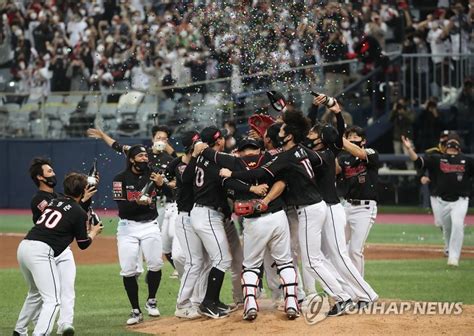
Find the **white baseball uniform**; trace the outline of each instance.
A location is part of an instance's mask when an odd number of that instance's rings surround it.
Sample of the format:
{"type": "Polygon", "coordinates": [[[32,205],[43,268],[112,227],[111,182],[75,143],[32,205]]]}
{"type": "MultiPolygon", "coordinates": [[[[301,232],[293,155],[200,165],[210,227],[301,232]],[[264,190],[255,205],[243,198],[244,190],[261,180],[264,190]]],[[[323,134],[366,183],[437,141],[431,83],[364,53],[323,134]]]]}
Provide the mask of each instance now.
{"type": "Polygon", "coordinates": [[[120,219],[118,223],[117,234],[118,253],[121,270],[119,274],[125,277],[130,277],[138,275],[137,268],[137,258],[140,254],[140,248],[145,259],[148,270],[156,272],[161,270],[163,263],[161,255],[158,251],[162,250],[161,241],[161,235],[157,219],[151,221],[141,222],[125,219],[120,219]]]}
{"type": "Polygon", "coordinates": [[[256,294],[258,286],[260,267],[263,261],[264,254],[267,247],[272,258],[275,262],[278,274],[279,274],[284,293],[286,308],[293,308],[298,311],[298,302],[296,294],[297,282],[297,278],[291,255],[290,244],[290,236],[288,220],[284,211],[280,210],[274,213],[267,213],[255,218],[244,218],[243,226],[244,256],[242,278],[242,284],[245,301],[244,311],[254,308],[257,309],[256,294]]]}
{"type": "Polygon", "coordinates": [[[345,291],[353,295],[352,300],[355,301],[360,300],[369,302],[378,300],[378,296],[371,286],[366,282],[353,263],[348,254],[346,246],[345,230],[346,222],[346,217],[344,207],[339,203],[332,205],[328,205],[328,212],[326,218],[326,222],[323,227],[322,250],[326,257],[331,263],[344,281],[341,285],[345,291]]]}
{"type": "Polygon", "coordinates": [[[371,228],[375,221],[377,213],[377,202],[373,200],[360,200],[364,204],[359,205],[355,205],[345,202],[344,207],[347,219],[346,230],[347,247],[349,256],[361,275],[364,276],[364,256],[363,254],[365,242],[369,234],[371,228]]]}

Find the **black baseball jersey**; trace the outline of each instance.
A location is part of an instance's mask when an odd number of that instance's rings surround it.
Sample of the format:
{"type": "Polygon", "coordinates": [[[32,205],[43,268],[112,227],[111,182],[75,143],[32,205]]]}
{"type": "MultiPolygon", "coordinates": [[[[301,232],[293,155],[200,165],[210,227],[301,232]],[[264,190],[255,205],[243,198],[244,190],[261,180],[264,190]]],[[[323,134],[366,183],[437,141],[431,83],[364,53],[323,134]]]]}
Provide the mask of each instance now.
{"type": "Polygon", "coordinates": [[[323,161],[323,164],[317,168],[315,176],[317,185],[323,199],[327,204],[331,205],[338,204],[339,200],[336,188],[336,170],[335,157],[334,153],[332,149],[327,148],[327,149],[317,152],[321,157],[323,161]]]}
{"type": "Polygon", "coordinates": [[[286,204],[292,206],[309,205],[319,203],[322,199],[316,185],[314,169],[322,165],[322,158],[315,152],[301,145],[297,145],[290,149],[273,156],[272,160],[267,163],[260,168],[246,171],[233,172],[232,177],[248,181],[257,178],[263,178],[267,173],[272,177],[286,182],[286,187],[284,197],[286,204]]]}
{"type": "MultiPolygon", "coordinates": [[[[161,152],[155,153],[151,147],[146,148],[149,160],[149,165],[153,172],[157,172],[164,175],[168,180],[171,180],[171,176],[166,174],[167,172],[167,167],[176,157],[176,153],[169,154],[166,152],[161,152]]],[[[162,190],[157,190],[157,194],[160,196],[166,196],[167,202],[171,202],[174,200],[175,196],[173,192],[170,188],[165,188],[162,190]]],[[[127,154],[129,146],[122,145],[115,141],[112,147],[113,149],[120,153],[127,154]]]]}
{"type": "Polygon", "coordinates": [[[223,179],[219,176],[220,166],[214,162],[205,158],[201,154],[195,161],[194,180],[193,186],[194,198],[195,203],[211,207],[225,209],[225,213],[230,213],[226,197],[226,193],[223,186],[223,179]]]}
{"type": "Polygon", "coordinates": [[[27,234],[25,239],[30,240],[41,241],[47,244],[53,249],[55,257],[61,254],[75,238],[81,250],[90,246],[91,241],[87,233],[87,215],[80,205],[72,199],[68,197],[60,197],[51,200],[44,210],[41,216],[39,217],[34,226],[27,234]]]}
{"type": "MultiPolygon", "coordinates": [[[[208,148],[201,154],[206,158],[215,162],[220,166],[227,168],[233,171],[243,171],[257,169],[271,160],[272,160],[272,155],[268,152],[264,154],[241,157],[237,157],[223,153],[219,153],[209,148],[208,148]]],[[[237,181],[232,178],[226,178],[224,181],[224,186],[230,190],[228,190],[231,198],[235,200],[247,200],[260,198],[259,196],[249,191],[251,186],[241,181],[237,181]],[[244,183],[247,187],[241,187],[244,183]]],[[[276,180],[267,174],[262,178],[256,178],[249,181],[252,185],[267,184],[270,190],[276,180]]],[[[268,211],[270,212],[284,207],[284,202],[280,196],[268,204],[268,211]]]]}
{"type": "MultiPolygon", "coordinates": [[[[42,190],[38,190],[33,198],[30,203],[30,207],[32,212],[33,223],[37,223],[36,222],[42,214],[44,210],[51,200],[59,196],[55,192],[51,193],[42,190]]],[[[80,201],[79,205],[87,212],[90,206],[92,200],[90,199],[85,202],[80,201]]]]}
{"type": "Polygon", "coordinates": [[[362,160],[347,153],[343,153],[337,158],[342,171],[341,173],[344,179],[345,196],[343,195],[345,199],[362,200],[377,200],[377,188],[379,161],[378,152],[375,150],[370,148],[366,148],[367,160],[362,160]]]}
{"type": "Polygon", "coordinates": [[[430,174],[430,178],[434,178],[436,182],[437,180],[435,194],[437,195],[446,201],[455,201],[460,197],[469,197],[471,190],[471,179],[474,174],[474,159],[468,157],[463,154],[454,155],[446,154],[433,154],[418,158],[415,162],[416,168],[426,168],[430,174]]]}
{"type": "Polygon", "coordinates": [[[30,206],[32,213],[33,223],[36,223],[37,221],[41,216],[51,200],[58,197],[58,196],[55,192],[51,193],[45,191],[39,190],[38,190],[34,197],[33,197],[31,201],[30,206]]]}
{"type": "Polygon", "coordinates": [[[189,212],[192,210],[194,201],[193,190],[193,180],[195,165],[195,161],[193,167],[188,167],[189,165],[183,162],[181,157],[174,159],[167,167],[167,174],[173,176],[176,180],[176,200],[178,211],[189,212]],[[186,170],[191,171],[191,177],[187,180],[184,178],[186,177],[185,172],[186,170]]]}
{"type": "MultiPolygon", "coordinates": [[[[137,221],[149,221],[154,219],[158,216],[156,206],[157,188],[153,188],[150,196],[152,199],[151,205],[140,205],[135,202],[140,198],[142,189],[150,180],[151,170],[147,170],[141,174],[134,174],[131,170],[131,168],[128,168],[114,177],[113,184],[113,199],[117,202],[119,213],[119,217],[122,219],[127,219],[137,221]]],[[[162,188],[166,188],[165,183],[162,188]]]]}
{"type": "MultiPolygon", "coordinates": [[[[430,183],[428,185],[430,191],[430,195],[433,196],[438,196],[438,184],[437,179],[438,175],[432,175],[431,177],[427,170],[425,166],[423,169],[423,175],[428,175],[430,179],[430,183]]],[[[429,149],[428,148],[425,152],[426,156],[435,155],[439,155],[443,153],[439,147],[434,147],[429,149]]]]}

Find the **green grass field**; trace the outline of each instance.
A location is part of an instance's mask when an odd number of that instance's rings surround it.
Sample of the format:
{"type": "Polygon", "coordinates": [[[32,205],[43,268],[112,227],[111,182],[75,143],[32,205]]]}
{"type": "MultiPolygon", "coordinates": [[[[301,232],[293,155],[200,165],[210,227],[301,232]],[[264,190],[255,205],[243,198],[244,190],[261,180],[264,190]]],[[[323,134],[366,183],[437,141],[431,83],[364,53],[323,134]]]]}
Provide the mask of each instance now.
{"type": "MultiPolygon", "coordinates": [[[[393,299],[427,301],[461,301],[465,304],[474,304],[474,292],[471,287],[474,282],[474,259],[461,260],[459,268],[454,269],[446,267],[446,259],[440,258],[432,260],[379,260],[366,262],[366,278],[383,299],[393,299]]],[[[119,273],[118,263],[109,265],[77,266],[75,324],[79,335],[131,335],[136,333],[127,332],[124,325],[130,309],[119,273]]],[[[0,289],[1,293],[0,308],[0,335],[10,335],[27,291],[25,283],[19,269],[0,269],[0,289]]],[[[373,227],[368,239],[368,243],[413,244],[442,244],[441,233],[435,226],[417,225],[384,224],[373,227]]],[[[163,316],[173,315],[179,281],[169,278],[171,268],[167,263],[164,268],[163,278],[158,294],[159,307],[163,316]]],[[[0,221],[0,232],[26,232],[30,227],[30,216],[1,216],[0,221]]],[[[116,226],[116,219],[104,218],[106,235],[114,235],[116,226]]],[[[474,227],[466,227],[465,238],[465,246],[474,246],[474,227]]],[[[230,277],[228,273],[222,294],[224,301],[231,302],[230,277]]],[[[142,276],[140,282],[140,296],[142,306],[146,297],[146,286],[142,276]]]]}
{"type": "MultiPolygon", "coordinates": [[[[405,244],[443,244],[442,238],[440,230],[432,225],[398,224],[376,224],[373,227],[368,238],[369,243],[405,244]]],[[[26,233],[32,226],[30,216],[16,215],[3,215],[0,219],[0,232],[19,233],[26,233]]],[[[103,217],[104,228],[103,235],[115,235],[117,224],[117,217],[103,217]]],[[[465,227],[465,233],[464,246],[474,246],[474,226],[465,227]]]]}

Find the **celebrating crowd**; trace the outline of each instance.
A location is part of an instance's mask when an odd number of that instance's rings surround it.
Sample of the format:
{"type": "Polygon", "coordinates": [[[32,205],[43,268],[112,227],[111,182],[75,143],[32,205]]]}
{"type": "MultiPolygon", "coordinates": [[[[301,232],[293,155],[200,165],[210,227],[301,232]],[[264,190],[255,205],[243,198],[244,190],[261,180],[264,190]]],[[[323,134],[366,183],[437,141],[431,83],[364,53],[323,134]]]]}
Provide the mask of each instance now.
{"type": "MultiPolygon", "coordinates": [[[[444,52],[449,51],[466,52],[470,50],[473,8],[467,9],[460,3],[450,8],[438,10],[421,21],[413,18],[405,1],[394,1],[390,6],[381,4],[377,1],[338,2],[302,1],[289,4],[283,1],[199,1],[189,2],[120,0],[116,1],[56,1],[50,0],[16,1],[8,0],[0,5],[1,20],[0,39],[0,67],[9,68],[24,92],[43,94],[50,91],[105,90],[112,88],[132,88],[146,91],[173,84],[178,85],[215,78],[232,78],[231,91],[237,93],[248,87],[261,87],[268,84],[269,77],[265,75],[242,79],[238,77],[264,72],[282,71],[280,78],[296,81],[319,81],[313,69],[306,69],[291,75],[283,72],[295,66],[309,66],[323,62],[335,62],[354,57],[364,36],[372,36],[382,51],[396,50],[401,44],[412,52],[444,52]]],[[[340,91],[350,75],[348,66],[331,66],[324,69],[327,93],[331,95],[340,91]]],[[[444,61],[443,56],[431,60],[437,66],[444,61]]],[[[196,86],[192,90],[205,92],[206,86],[196,86]]]]}

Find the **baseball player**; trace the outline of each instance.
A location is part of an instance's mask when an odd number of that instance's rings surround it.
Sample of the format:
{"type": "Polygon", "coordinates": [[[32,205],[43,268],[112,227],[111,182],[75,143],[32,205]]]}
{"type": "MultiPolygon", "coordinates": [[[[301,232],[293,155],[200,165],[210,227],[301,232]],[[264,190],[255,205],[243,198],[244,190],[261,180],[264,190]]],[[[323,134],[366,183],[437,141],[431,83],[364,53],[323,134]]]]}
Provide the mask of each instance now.
{"type": "MultiPolygon", "coordinates": [[[[322,234],[322,251],[335,269],[333,273],[336,274],[344,280],[341,284],[346,292],[351,294],[352,300],[357,302],[357,307],[360,309],[377,300],[378,296],[372,288],[363,278],[353,263],[348,254],[346,244],[345,230],[346,224],[346,217],[344,209],[339,200],[336,188],[336,156],[342,149],[344,145],[343,141],[343,137],[345,126],[340,107],[336,101],[334,106],[329,109],[335,114],[337,122],[337,130],[329,124],[325,125],[317,125],[311,129],[308,135],[309,142],[308,146],[318,150],[318,154],[323,158],[323,165],[318,168],[316,172],[316,181],[322,196],[328,207],[328,212],[322,234]],[[320,141],[315,147],[314,143],[320,141]]],[[[317,106],[323,102],[324,97],[316,97],[314,102],[317,106]]]]}
{"type": "MultiPolygon", "coordinates": [[[[224,188],[222,179],[219,175],[219,166],[199,155],[196,159],[192,159],[187,170],[194,167],[194,183],[193,187],[194,197],[194,204],[191,214],[191,226],[202,244],[196,244],[191,247],[192,258],[200,258],[203,254],[203,247],[209,256],[212,266],[209,275],[205,298],[199,307],[200,313],[212,318],[226,317],[237,306],[231,307],[221,302],[219,297],[225,272],[232,264],[234,302],[238,303],[242,294],[238,275],[241,271],[242,260],[242,251],[235,227],[231,221],[226,221],[231,213],[224,188]]],[[[225,141],[221,131],[212,125],[203,129],[200,135],[203,142],[218,152],[223,152],[225,141]]],[[[236,180],[228,181],[229,187],[237,191],[248,191],[250,186],[236,180]]],[[[200,147],[196,145],[193,158],[206,146],[200,147]]]]}
{"type": "MultiPolygon", "coordinates": [[[[66,175],[63,183],[65,195],[49,201],[41,215],[18,247],[17,256],[21,271],[29,287],[29,291],[22,308],[13,335],[27,335],[27,325],[40,312],[32,335],[50,335],[60,306],[61,288],[56,258],[62,254],[75,238],[80,249],[85,249],[89,247],[92,241],[102,230],[102,224],[92,226],[88,234],[87,229],[87,214],[78,204],[86,191],[87,179],[85,175],[74,173],[66,175]]],[[[74,328],[68,331],[63,330],[63,334],[74,335],[74,328]]],[[[50,183],[55,179],[49,179],[50,183]]]]}
{"type": "Polygon", "coordinates": [[[434,155],[427,155],[420,157],[415,153],[410,141],[406,138],[402,137],[403,144],[408,151],[410,159],[415,162],[416,168],[426,168],[431,176],[435,178],[437,182],[437,199],[439,206],[440,219],[442,223],[445,240],[449,242],[448,246],[449,250],[448,255],[448,265],[458,267],[462,248],[464,233],[464,222],[468,207],[471,188],[471,179],[474,174],[474,160],[461,153],[461,142],[458,134],[449,134],[446,144],[446,152],[434,155]]]}
{"type": "MultiPolygon", "coordinates": [[[[61,289],[61,303],[58,321],[58,334],[73,334],[74,330],[73,323],[75,295],[74,283],[75,283],[76,268],[73,254],[69,246],[55,259],[58,270],[61,289]]],[[[42,158],[34,158],[30,166],[29,171],[30,175],[38,190],[32,200],[30,205],[33,217],[33,225],[40,218],[44,210],[51,200],[58,197],[54,190],[57,182],[56,176],[49,160],[42,158]]],[[[91,198],[97,191],[96,187],[88,185],[83,197],[79,203],[84,210],[88,212],[91,202],[91,198]]],[[[27,321],[32,320],[28,317],[20,318],[16,328],[18,330],[26,330],[27,326],[27,321]],[[20,325],[23,320],[26,324],[20,325]]]]}
{"type": "MultiPolygon", "coordinates": [[[[157,199],[157,210],[159,215],[158,219],[162,235],[163,249],[163,253],[174,268],[175,266],[172,256],[173,237],[174,231],[174,226],[169,223],[176,223],[177,211],[172,190],[174,187],[174,182],[165,181],[171,187],[166,189],[166,194],[159,193],[157,199]]],[[[176,153],[168,141],[171,131],[169,128],[164,126],[153,126],[151,131],[152,135],[152,147],[147,148],[147,151],[150,163],[150,167],[155,171],[163,174],[166,170],[167,165],[176,157],[176,153]]],[[[122,145],[109,136],[101,130],[92,128],[87,130],[88,136],[101,139],[109,146],[118,152],[126,155],[131,146],[127,145],[122,145]]],[[[179,264],[178,270],[182,270],[184,266],[179,264]]],[[[173,273],[172,277],[177,277],[177,273],[173,273]]]]}
{"type": "MultiPolygon", "coordinates": [[[[440,228],[443,233],[443,227],[440,214],[440,206],[438,201],[437,186],[436,176],[428,176],[426,168],[424,170],[423,175],[420,180],[421,184],[429,187],[430,198],[430,202],[433,214],[435,226],[440,228]]],[[[425,152],[426,155],[437,155],[445,153],[446,149],[446,144],[450,131],[445,130],[441,132],[438,145],[435,147],[427,149],[425,152]]],[[[444,234],[443,234],[444,246],[444,253],[447,257],[449,249],[448,247],[449,241],[444,240],[444,234]]]]}
{"type": "Polygon", "coordinates": [[[363,253],[364,245],[377,214],[377,188],[379,161],[377,150],[365,147],[367,141],[364,129],[357,126],[353,126],[345,130],[344,149],[350,146],[351,152],[342,152],[338,159],[338,165],[337,172],[342,175],[345,186],[345,193],[344,197],[345,201],[344,208],[347,220],[346,232],[348,243],[348,250],[349,256],[361,275],[364,276],[364,257],[363,253]]]}
{"type": "Polygon", "coordinates": [[[125,289],[132,307],[130,318],[126,321],[129,326],[143,321],[143,316],[139,305],[137,275],[137,262],[141,255],[140,248],[143,253],[148,269],[146,278],[148,287],[148,297],[145,307],[149,316],[156,317],[161,315],[157,307],[156,295],[161,279],[162,258],[159,252],[162,248],[160,229],[157,220],[156,198],[157,193],[153,188],[146,200],[142,200],[142,191],[151,179],[159,190],[166,188],[162,175],[152,172],[149,166],[148,154],[146,148],[141,145],[133,145],[128,151],[126,169],[117,175],[113,181],[113,198],[117,202],[120,219],[118,223],[117,236],[119,261],[125,289]]]}
{"type": "Polygon", "coordinates": [[[321,233],[327,213],[327,207],[318,191],[315,179],[314,169],[323,163],[321,157],[316,153],[300,144],[305,138],[309,130],[309,123],[301,112],[292,111],[283,113],[283,124],[279,133],[279,140],[283,151],[274,157],[272,161],[257,169],[246,171],[233,172],[226,169],[221,170],[221,175],[225,177],[233,177],[239,179],[249,180],[257,178],[263,178],[268,175],[272,177],[283,176],[286,183],[286,189],[285,200],[287,205],[295,207],[297,211],[299,223],[299,239],[303,266],[318,280],[323,288],[337,302],[328,313],[328,317],[338,315],[352,307],[352,301],[349,294],[344,291],[338,281],[328,269],[326,260],[321,251],[321,233]]]}
{"type": "Polygon", "coordinates": [[[176,176],[176,198],[178,213],[176,228],[176,237],[182,247],[185,257],[184,270],[178,293],[175,316],[180,318],[191,319],[199,318],[201,316],[198,311],[198,307],[204,298],[205,290],[202,286],[207,284],[207,277],[208,273],[206,255],[192,255],[191,248],[196,245],[200,246],[201,242],[190,225],[190,213],[193,207],[193,186],[194,168],[188,166],[191,160],[193,149],[193,144],[200,139],[199,132],[189,131],[184,134],[182,138],[182,143],[185,150],[185,155],[175,159],[168,165],[167,169],[171,175],[176,176]]]}
{"type": "MultiPolygon", "coordinates": [[[[303,282],[301,281],[302,277],[299,267],[299,253],[298,230],[298,219],[296,211],[293,207],[285,207],[285,209],[289,223],[291,252],[295,269],[297,274],[298,283],[297,292],[298,302],[302,303],[306,295],[303,284],[311,283],[314,291],[314,278],[304,270],[303,282]]],[[[280,278],[274,265],[274,260],[272,260],[271,255],[267,250],[264,256],[264,268],[268,286],[272,293],[272,299],[274,307],[283,311],[285,306],[280,285],[280,278]]],[[[278,136],[282,123],[274,123],[266,129],[262,138],[264,145],[264,147],[269,154],[276,155],[281,152],[281,148],[278,147],[278,136]]]]}
{"type": "MultiPolygon", "coordinates": [[[[274,180],[268,176],[264,179],[252,181],[252,185],[247,192],[235,192],[234,210],[237,215],[244,216],[244,229],[243,233],[244,247],[244,256],[242,278],[242,285],[245,302],[244,303],[243,320],[254,320],[257,316],[258,307],[257,302],[257,291],[261,266],[264,254],[267,247],[276,265],[285,295],[285,311],[289,319],[296,319],[299,315],[298,301],[296,294],[297,278],[290,251],[290,242],[289,225],[284,209],[284,202],[279,196],[283,191],[285,183],[279,180],[274,180]],[[266,194],[267,187],[273,185],[277,188],[270,190],[269,196],[262,199],[255,199],[255,194],[266,194]],[[251,190],[262,186],[261,190],[251,190]]],[[[256,169],[273,158],[270,154],[261,154],[259,142],[250,138],[245,138],[238,144],[238,157],[218,153],[209,148],[204,150],[202,154],[205,158],[219,165],[236,171],[256,169]]]]}

